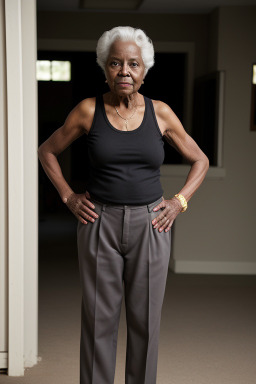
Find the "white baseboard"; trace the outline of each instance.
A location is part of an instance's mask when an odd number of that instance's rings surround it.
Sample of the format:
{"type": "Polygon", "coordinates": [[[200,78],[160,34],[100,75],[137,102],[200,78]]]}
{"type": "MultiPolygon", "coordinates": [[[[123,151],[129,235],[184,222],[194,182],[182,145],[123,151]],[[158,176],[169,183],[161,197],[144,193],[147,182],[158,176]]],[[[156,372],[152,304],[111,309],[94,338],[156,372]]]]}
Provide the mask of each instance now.
{"type": "Polygon", "coordinates": [[[221,274],[244,275],[256,275],[256,262],[224,262],[218,261],[214,262],[208,261],[196,261],[176,260],[170,259],[169,268],[175,273],[200,274],[221,274]]]}

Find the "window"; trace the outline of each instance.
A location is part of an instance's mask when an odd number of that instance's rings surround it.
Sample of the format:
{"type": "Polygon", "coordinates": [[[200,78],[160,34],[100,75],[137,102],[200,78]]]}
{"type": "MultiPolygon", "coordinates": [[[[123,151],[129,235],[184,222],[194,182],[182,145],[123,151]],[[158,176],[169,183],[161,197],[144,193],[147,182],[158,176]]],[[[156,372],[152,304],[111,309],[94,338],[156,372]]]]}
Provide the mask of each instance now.
{"type": "Polygon", "coordinates": [[[37,66],[36,70],[37,74],[37,80],[44,81],[70,81],[71,79],[71,62],[69,61],[60,61],[52,60],[54,61],[44,60],[37,60],[36,66],[37,66]]]}

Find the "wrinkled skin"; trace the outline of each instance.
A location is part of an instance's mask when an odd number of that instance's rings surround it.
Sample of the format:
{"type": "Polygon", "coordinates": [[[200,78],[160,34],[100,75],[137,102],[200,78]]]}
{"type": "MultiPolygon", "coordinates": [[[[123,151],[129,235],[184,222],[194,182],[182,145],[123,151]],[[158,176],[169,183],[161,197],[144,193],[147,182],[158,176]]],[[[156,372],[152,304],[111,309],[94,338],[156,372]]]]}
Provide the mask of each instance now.
{"type": "Polygon", "coordinates": [[[70,210],[76,217],[79,220],[84,224],[88,224],[88,220],[92,222],[94,222],[97,217],[98,219],[98,217],[97,213],[92,210],[95,208],[93,204],[89,199],[90,199],[90,195],[88,191],[85,192],[87,193],[80,194],[72,193],[68,198],[66,204],[67,206],[70,210]]]}
{"type": "Polygon", "coordinates": [[[154,211],[158,211],[159,209],[164,208],[161,212],[152,222],[154,226],[154,228],[158,228],[159,232],[163,231],[167,232],[170,230],[173,223],[179,213],[181,212],[182,208],[181,204],[177,198],[173,197],[172,199],[168,200],[164,200],[153,208],[154,211]]]}

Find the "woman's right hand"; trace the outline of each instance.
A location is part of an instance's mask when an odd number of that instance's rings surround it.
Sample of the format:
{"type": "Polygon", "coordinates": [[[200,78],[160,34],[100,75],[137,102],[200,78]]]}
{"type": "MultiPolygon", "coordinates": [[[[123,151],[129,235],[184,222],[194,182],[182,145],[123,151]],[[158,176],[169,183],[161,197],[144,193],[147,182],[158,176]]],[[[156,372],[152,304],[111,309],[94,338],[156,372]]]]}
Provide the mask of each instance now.
{"type": "Polygon", "coordinates": [[[92,223],[96,220],[93,218],[98,218],[98,214],[92,210],[95,208],[95,207],[93,203],[88,199],[90,199],[90,195],[88,191],[87,190],[85,194],[80,194],[72,193],[68,198],[66,204],[70,210],[76,217],[79,221],[84,224],[88,224],[88,220],[92,222],[92,223]]]}

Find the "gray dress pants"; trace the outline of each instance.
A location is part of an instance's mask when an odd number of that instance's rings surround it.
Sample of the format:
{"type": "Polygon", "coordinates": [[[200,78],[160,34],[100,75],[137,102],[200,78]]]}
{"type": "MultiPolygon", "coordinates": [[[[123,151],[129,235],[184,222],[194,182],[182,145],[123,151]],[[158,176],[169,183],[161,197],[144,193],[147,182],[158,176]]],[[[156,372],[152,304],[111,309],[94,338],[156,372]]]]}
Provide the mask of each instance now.
{"type": "Polygon", "coordinates": [[[99,216],[94,223],[82,224],[79,220],[77,227],[77,237],[79,268],[82,293],[81,318],[80,363],[80,384],[114,384],[118,330],[124,285],[127,331],[127,339],[125,377],[125,384],[156,384],[159,336],[161,312],[166,283],[171,245],[171,231],[165,232],[153,228],[152,220],[159,215],[160,211],[154,212],[153,208],[163,200],[162,197],[149,205],[121,205],[103,204],[93,198],[91,200],[95,206],[95,210],[99,216]]]}

